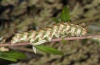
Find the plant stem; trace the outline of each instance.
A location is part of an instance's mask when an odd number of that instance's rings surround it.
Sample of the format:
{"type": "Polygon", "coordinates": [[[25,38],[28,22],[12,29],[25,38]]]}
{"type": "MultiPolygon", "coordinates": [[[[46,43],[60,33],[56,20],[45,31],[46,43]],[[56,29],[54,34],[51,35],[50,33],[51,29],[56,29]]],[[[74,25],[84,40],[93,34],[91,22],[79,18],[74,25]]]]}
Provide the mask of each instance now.
{"type": "MultiPolygon", "coordinates": [[[[68,37],[64,38],[64,40],[75,40],[86,39],[93,38],[100,37],[100,34],[96,35],[93,35],[87,36],[75,37],[68,37]]],[[[60,41],[62,40],[62,38],[59,38],[58,39],[54,39],[50,40],[53,42],[60,41]]]]}
{"type": "MultiPolygon", "coordinates": [[[[84,39],[88,39],[93,38],[100,37],[100,34],[96,34],[98,35],[91,35],[87,36],[75,37],[68,37],[64,38],[64,40],[77,40],[84,39]]],[[[24,43],[21,42],[19,43],[13,44],[13,45],[10,43],[0,44],[0,47],[5,47],[18,46],[31,45],[29,42],[22,42],[24,43]]],[[[55,38],[57,39],[52,39],[51,42],[55,42],[63,40],[61,39],[63,38],[57,38],[59,39],[55,38]]]]}

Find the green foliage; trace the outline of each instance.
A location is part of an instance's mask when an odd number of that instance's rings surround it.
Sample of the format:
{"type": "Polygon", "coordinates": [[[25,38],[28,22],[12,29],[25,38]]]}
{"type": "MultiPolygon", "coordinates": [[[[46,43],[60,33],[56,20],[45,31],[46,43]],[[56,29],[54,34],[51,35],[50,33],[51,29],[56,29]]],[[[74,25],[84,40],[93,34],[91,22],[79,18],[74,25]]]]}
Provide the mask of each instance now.
{"type": "Polygon", "coordinates": [[[36,47],[35,45],[36,48],[44,52],[57,55],[63,55],[63,52],[60,51],[55,49],[48,46],[37,45],[36,47]]]}
{"type": "Polygon", "coordinates": [[[22,53],[14,51],[8,51],[6,52],[0,52],[0,58],[11,61],[15,62],[19,59],[25,59],[26,57],[26,55],[22,53]]]}
{"type": "Polygon", "coordinates": [[[57,18],[53,17],[52,19],[57,23],[62,22],[69,22],[70,21],[70,17],[68,8],[65,6],[62,10],[60,17],[61,21],[60,22],[57,18]]]}
{"type": "Polygon", "coordinates": [[[60,17],[60,18],[62,22],[66,22],[70,21],[69,11],[67,7],[65,6],[62,10],[60,17]]]}

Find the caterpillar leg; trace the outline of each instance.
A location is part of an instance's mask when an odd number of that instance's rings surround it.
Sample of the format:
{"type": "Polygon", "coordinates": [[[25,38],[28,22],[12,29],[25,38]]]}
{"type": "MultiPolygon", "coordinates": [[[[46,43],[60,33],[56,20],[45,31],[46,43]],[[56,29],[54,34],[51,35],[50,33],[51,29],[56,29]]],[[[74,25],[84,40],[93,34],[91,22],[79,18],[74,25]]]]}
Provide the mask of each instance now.
{"type": "Polygon", "coordinates": [[[35,45],[39,45],[45,43],[47,41],[45,40],[41,40],[41,41],[34,43],[32,43],[33,47],[32,48],[34,52],[35,53],[36,53],[36,49],[35,45]]]}
{"type": "Polygon", "coordinates": [[[35,54],[36,52],[36,47],[34,45],[32,48],[34,52],[35,54]]]}
{"type": "Polygon", "coordinates": [[[33,44],[34,45],[38,45],[42,44],[46,42],[46,40],[42,40],[33,44]]]}

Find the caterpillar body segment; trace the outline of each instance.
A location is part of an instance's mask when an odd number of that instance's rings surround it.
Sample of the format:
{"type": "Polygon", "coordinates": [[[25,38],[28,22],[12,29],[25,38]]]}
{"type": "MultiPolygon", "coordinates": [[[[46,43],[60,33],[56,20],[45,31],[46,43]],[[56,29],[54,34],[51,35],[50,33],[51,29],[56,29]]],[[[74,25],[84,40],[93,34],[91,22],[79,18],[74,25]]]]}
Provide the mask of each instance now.
{"type": "Polygon", "coordinates": [[[18,33],[12,38],[11,43],[12,44],[20,42],[20,40],[19,40],[21,36],[21,35],[22,34],[18,33]]]}
{"type": "Polygon", "coordinates": [[[48,31],[46,32],[45,33],[43,37],[43,39],[45,39],[49,41],[51,41],[51,40],[53,36],[52,31],[52,29],[50,28],[45,29],[48,31]]]}
{"type": "Polygon", "coordinates": [[[57,24],[56,24],[51,27],[49,27],[35,31],[34,30],[32,31],[20,33],[17,34],[12,38],[11,43],[14,44],[20,42],[29,42],[33,45],[39,45],[46,42],[51,41],[51,39],[55,38],[64,37],[69,36],[67,35],[74,36],[81,36],[86,34],[86,29],[78,25],[67,23],[59,23],[57,24]]]}

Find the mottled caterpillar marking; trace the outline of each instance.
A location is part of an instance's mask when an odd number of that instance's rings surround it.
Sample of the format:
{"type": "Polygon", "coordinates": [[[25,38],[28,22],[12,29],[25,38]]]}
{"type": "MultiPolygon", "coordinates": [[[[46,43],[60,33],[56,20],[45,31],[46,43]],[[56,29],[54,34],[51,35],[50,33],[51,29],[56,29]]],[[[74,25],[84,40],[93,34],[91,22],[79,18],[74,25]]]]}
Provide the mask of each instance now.
{"type": "Polygon", "coordinates": [[[81,27],[81,26],[73,24],[67,23],[59,23],[57,24],[56,24],[51,27],[49,27],[35,31],[34,30],[32,31],[20,33],[18,33],[12,38],[11,43],[14,44],[20,42],[29,42],[33,45],[38,45],[46,42],[51,41],[51,39],[55,38],[64,37],[69,36],[67,35],[74,36],[81,36],[86,34],[86,29],[81,27]]]}

